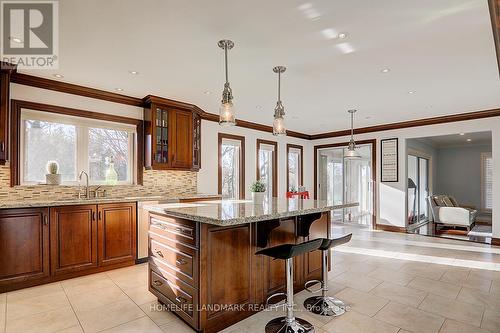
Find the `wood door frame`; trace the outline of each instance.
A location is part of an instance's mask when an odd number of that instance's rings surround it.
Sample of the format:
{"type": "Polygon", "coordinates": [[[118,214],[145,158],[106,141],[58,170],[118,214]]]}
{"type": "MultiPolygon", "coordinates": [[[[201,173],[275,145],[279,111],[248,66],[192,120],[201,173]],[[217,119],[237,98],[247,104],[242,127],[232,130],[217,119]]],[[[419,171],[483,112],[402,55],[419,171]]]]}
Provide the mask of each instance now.
{"type": "MultiPolygon", "coordinates": [[[[378,213],[377,204],[377,166],[376,162],[377,158],[377,139],[369,139],[367,140],[361,140],[356,142],[357,145],[368,144],[372,144],[372,164],[373,198],[372,228],[375,230],[378,228],[377,219],[377,211],[378,213]]],[[[318,171],[318,150],[327,148],[346,147],[348,146],[349,142],[343,142],[339,143],[327,144],[318,145],[314,146],[314,199],[317,199],[318,175],[317,176],[318,171]]]]}
{"type": "Polygon", "coordinates": [[[144,148],[144,141],[143,122],[142,120],[125,117],[106,114],[96,112],[51,105],[34,102],[13,99],[11,102],[11,117],[10,150],[11,161],[10,166],[11,175],[10,176],[10,185],[13,187],[20,184],[20,163],[21,113],[22,109],[29,109],[38,111],[66,115],[77,117],[108,121],[112,122],[128,124],[136,126],[136,147],[135,151],[137,152],[135,169],[137,185],[143,185],[144,148]]]}
{"type": "Polygon", "coordinates": [[[246,137],[242,136],[219,132],[218,135],[218,194],[222,194],[222,143],[223,139],[227,139],[239,141],[241,147],[240,151],[239,180],[239,192],[240,199],[245,199],[245,138],[246,137]]]}
{"type": "Polygon", "coordinates": [[[286,146],[286,191],[289,191],[289,167],[288,158],[290,151],[291,148],[298,149],[300,150],[300,162],[299,160],[300,165],[299,180],[299,185],[303,185],[303,147],[302,145],[288,144],[286,146]]]}
{"type": "Polygon", "coordinates": [[[258,181],[261,177],[260,176],[259,164],[260,165],[259,153],[259,149],[261,144],[265,144],[274,146],[274,156],[272,165],[273,171],[272,170],[273,180],[273,194],[272,192],[273,197],[278,197],[278,155],[279,157],[278,150],[278,143],[275,141],[266,140],[262,139],[257,139],[256,142],[256,178],[258,181]]]}

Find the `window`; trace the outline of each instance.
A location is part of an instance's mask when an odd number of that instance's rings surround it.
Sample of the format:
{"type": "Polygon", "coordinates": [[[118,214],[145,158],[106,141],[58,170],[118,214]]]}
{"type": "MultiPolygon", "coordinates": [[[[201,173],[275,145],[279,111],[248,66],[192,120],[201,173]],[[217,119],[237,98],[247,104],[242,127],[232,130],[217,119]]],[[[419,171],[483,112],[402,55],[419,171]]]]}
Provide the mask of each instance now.
{"type": "Polygon", "coordinates": [[[266,192],[269,198],[277,197],[278,193],[277,188],[277,143],[273,141],[269,141],[257,139],[257,178],[264,182],[266,188],[266,192]]]}
{"type": "Polygon", "coordinates": [[[219,165],[218,188],[219,192],[224,198],[237,199],[244,198],[244,137],[233,135],[219,133],[219,165]]]}
{"type": "Polygon", "coordinates": [[[482,171],[481,176],[482,203],[483,210],[490,211],[493,207],[493,162],[491,153],[481,153],[481,167],[482,171]]]}
{"type": "Polygon", "coordinates": [[[46,167],[47,161],[54,160],[59,163],[63,184],[73,185],[79,182],[77,178],[80,171],[86,171],[89,175],[89,183],[94,184],[131,184],[134,180],[134,147],[136,126],[84,118],[37,111],[23,110],[21,114],[21,184],[32,184],[45,182],[46,167]],[[117,177],[114,177],[113,168],[116,172],[117,177]]]}
{"type": "Polygon", "coordinates": [[[303,164],[302,156],[303,148],[302,146],[298,145],[287,144],[287,190],[290,191],[294,190],[297,191],[300,185],[302,187],[303,172],[302,168],[303,164]]]}

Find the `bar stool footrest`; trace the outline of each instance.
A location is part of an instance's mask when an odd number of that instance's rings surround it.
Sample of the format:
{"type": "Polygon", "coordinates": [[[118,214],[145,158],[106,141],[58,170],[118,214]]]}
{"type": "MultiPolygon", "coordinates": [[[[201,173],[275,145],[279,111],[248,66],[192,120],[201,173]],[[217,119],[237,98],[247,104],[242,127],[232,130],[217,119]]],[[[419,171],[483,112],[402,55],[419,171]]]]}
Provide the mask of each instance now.
{"type": "Polygon", "coordinates": [[[265,327],[265,333],[314,333],[315,331],[313,325],[307,321],[300,318],[296,318],[290,323],[287,322],[286,317],[279,317],[274,319],[267,323],[265,327]]]}
{"type": "Polygon", "coordinates": [[[319,315],[326,316],[334,316],[332,317],[343,315],[346,311],[346,307],[345,303],[340,300],[333,297],[314,296],[309,298],[304,301],[304,306],[308,311],[319,315]]]}
{"type": "Polygon", "coordinates": [[[266,308],[271,309],[275,309],[282,306],[286,305],[286,303],[284,304],[277,304],[269,305],[269,301],[274,298],[277,297],[281,296],[285,296],[285,301],[286,299],[286,293],[282,292],[278,292],[278,293],[273,294],[267,298],[265,304],[266,308]]]}
{"type": "Polygon", "coordinates": [[[310,280],[305,283],[304,288],[307,291],[311,293],[317,293],[322,291],[323,289],[323,282],[319,280],[310,280]],[[309,286],[312,285],[316,284],[319,283],[320,285],[320,287],[316,290],[311,290],[309,286]]]}

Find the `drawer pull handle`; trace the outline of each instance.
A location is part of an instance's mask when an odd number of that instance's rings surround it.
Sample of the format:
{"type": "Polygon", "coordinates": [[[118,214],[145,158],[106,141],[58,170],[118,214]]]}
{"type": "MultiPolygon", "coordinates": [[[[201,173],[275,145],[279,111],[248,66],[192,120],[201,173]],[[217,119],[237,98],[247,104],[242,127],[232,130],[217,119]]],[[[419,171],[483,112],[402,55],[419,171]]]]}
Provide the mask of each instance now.
{"type": "Polygon", "coordinates": [[[177,302],[182,304],[187,302],[187,300],[185,298],[181,297],[176,297],[175,299],[177,302]]]}
{"type": "Polygon", "coordinates": [[[192,234],[193,233],[189,230],[187,230],[183,228],[178,227],[174,230],[177,232],[181,234],[191,236],[192,234]]]}
{"type": "Polygon", "coordinates": [[[153,283],[154,285],[159,287],[160,286],[164,284],[162,282],[158,280],[154,280],[153,283]]]}
{"type": "Polygon", "coordinates": [[[164,258],[164,256],[162,252],[159,250],[157,250],[155,251],[157,255],[163,258],[164,258]]]}
{"type": "Polygon", "coordinates": [[[182,259],[177,259],[176,262],[176,264],[180,266],[180,265],[184,265],[187,264],[187,261],[181,258],[182,259]]]}

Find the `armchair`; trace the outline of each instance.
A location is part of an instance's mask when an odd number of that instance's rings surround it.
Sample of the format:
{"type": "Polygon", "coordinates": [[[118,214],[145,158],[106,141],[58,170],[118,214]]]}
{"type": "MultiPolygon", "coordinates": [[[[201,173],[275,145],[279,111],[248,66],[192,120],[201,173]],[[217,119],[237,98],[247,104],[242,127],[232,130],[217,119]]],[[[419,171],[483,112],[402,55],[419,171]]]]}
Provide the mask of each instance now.
{"type": "Polygon", "coordinates": [[[458,206],[457,202],[453,197],[445,195],[435,195],[427,197],[430,205],[434,223],[450,226],[466,227],[469,232],[473,228],[477,214],[477,210],[470,208],[458,206]]]}

